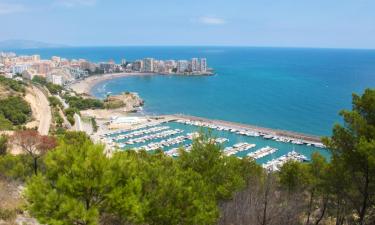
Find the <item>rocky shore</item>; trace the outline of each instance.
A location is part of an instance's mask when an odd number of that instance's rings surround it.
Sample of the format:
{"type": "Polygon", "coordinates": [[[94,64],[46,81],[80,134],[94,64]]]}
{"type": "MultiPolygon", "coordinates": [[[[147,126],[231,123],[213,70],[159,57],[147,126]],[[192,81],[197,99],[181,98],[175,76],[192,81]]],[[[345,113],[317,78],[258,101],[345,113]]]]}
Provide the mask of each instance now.
{"type": "Polygon", "coordinates": [[[144,104],[144,100],[136,93],[128,92],[124,92],[123,94],[117,95],[109,96],[104,100],[104,104],[107,109],[117,109],[121,108],[124,112],[137,112],[141,106],[142,107],[144,104]]]}

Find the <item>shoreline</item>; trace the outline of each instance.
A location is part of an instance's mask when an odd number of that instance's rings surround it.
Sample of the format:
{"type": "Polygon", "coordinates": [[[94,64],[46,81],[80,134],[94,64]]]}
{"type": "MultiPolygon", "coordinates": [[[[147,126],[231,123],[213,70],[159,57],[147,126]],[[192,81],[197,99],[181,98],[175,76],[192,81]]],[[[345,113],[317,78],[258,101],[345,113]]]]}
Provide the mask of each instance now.
{"type": "Polygon", "coordinates": [[[215,75],[214,73],[200,74],[166,74],[160,73],[138,72],[123,72],[121,73],[115,73],[101,74],[90,76],[86,78],[80,80],[76,80],[76,81],[67,85],[66,86],[66,87],[71,89],[79,94],[82,94],[91,95],[91,89],[96,85],[100,83],[105,81],[114,79],[119,78],[131,76],[154,76],[158,75],[163,76],[187,76],[191,77],[198,76],[196,77],[207,76],[211,76],[215,75]]]}
{"type": "Polygon", "coordinates": [[[100,83],[105,81],[114,79],[119,78],[131,76],[145,76],[154,75],[151,73],[109,73],[111,74],[94,75],[81,80],[78,80],[72,83],[67,85],[66,87],[71,89],[79,94],[84,94],[91,95],[91,89],[96,85],[100,83]]]}
{"type": "MultiPolygon", "coordinates": [[[[295,138],[301,139],[307,141],[311,141],[321,143],[321,138],[320,136],[288,130],[257,126],[255,125],[222,120],[205,118],[197,116],[178,114],[173,114],[171,115],[167,115],[167,117],[177,119],[188,119],[207,122],[220,124],[223,125],[229,125],[233,127],[242,128],[260,131],[268,134],[279,135],[286,137],[295,138]]],[[[91,76],[85,79],[79,80],[66,86],[71,89],[80,94],[84,94],[91,95],[91,89],[96,85],[104,81],[119,78],[133,76],[151,76],[157,74],[151,73],[136,73],[114,73],[110,74],[98,75],[91,76]]],[[[157,116],[161,117],[164,115],[159,115],[157,116]]]]}

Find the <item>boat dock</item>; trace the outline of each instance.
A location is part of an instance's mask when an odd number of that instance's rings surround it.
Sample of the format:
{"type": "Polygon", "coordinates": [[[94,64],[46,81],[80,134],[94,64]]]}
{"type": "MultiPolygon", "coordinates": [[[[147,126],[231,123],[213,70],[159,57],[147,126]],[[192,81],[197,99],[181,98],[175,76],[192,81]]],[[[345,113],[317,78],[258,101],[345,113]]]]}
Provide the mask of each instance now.
{"type": "Polygon", "coordinates": [[[299,140],[300,141],[306,144],[313,144],[319,147],[324,147],[319,136],[310,135],[291,131],[283,130],[268,128],[252,125],[243,124],[239,123],[213,119],[209,119],[200,117],[193,116],[180,114],[176,114],[172,115],[159,116],[164,117],[168,120],[171,121],[183,120],[198,121],[205,123],[211,124],[215,126],[229,127],[234,129],[243,130],[253,131],[261,134],[265,137],[273,137],[284,138],[296,141],[297,144],[299,140]]]}

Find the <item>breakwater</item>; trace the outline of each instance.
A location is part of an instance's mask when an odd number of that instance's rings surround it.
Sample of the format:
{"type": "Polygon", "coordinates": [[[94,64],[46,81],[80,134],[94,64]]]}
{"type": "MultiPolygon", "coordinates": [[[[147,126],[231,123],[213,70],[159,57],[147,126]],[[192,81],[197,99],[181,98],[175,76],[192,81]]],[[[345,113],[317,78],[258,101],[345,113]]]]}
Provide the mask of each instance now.
{"type": "Polygon", "coordinates": [[[170,120],[180,120],[178,119],[186,120],[190,120],[203,122],[213,124],[211,125],[216,125],[229,127],[237,129],[244,129],[258,132],[263,134],[268,135],[283,137],[293,139],[301,140],[307,144],[311,143],[311,144],[315,143],[322,144],[321,137],[312,135],[305,134],[297,132],[290,131],[277,129],[267,128],[253,125],[243,124],[235,122],[225,121],[221,120],[211,119],[200,117],[181,114],[174,114],[172,115],[165,115],[166,118],[170,120]]]}

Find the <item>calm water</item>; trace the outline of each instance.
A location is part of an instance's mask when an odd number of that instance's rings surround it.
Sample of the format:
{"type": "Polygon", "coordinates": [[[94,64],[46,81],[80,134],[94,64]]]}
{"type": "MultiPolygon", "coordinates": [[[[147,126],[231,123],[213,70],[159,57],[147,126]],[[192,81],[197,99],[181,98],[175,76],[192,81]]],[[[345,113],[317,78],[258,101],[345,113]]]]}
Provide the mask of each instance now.
{"type": "Polygon", "coordinates": [[[95,96],[102,97],[109,91],[115,94],[125,91],[137,91],[146,102],[144,109],[146,113],[157,114],[181,113],[258,125],[262,126],[296,131],[319,135],[330,135],[332,124],[340,121],[338,111],[345,108],[350,109],[351,105],[351,96],[353,92],[362,93],[365,87],[375,87],[375,50],[311,49],[273,48],[227,47],[104,47],[98,48],[87,48],[41,49],[15,51],[21,54],[28,54],[37,53],[45,57],[56,55],[68,58],[84,58],[97,62],[113,59],[120,63],[121,58],[132,60],[147,57],[162,59],[188,59],[194,57],[207,57],[209,66],[215,69],[217,75],[209,77],[151,76],[124,78],[108,81],[97,85],[92,91],[95,96]]]}
{"type": "MultiPolygon", "coordinates": [[[[310,159],[313,152],[318,152],[329,159],[330,155],[328,151],[324,149],[313,147],[315,146],[299,145],[289,143],[277,142],[273,140],[268,140],[261,137],[250,137],[226,131],[210,130],[211,135],[216,138],[220,137],[227,138],[228,141],[220,145],[224,148],[227,147],[232,146],[237,143],[244,142],[255,144],[257,145],[254,148],[234,154],[239,157],[245,157],[248,153],[253,152],[263,147],[268,146],[279,149],[274,153],[266,156],[255,161],[261,164],[284,155],[293,150],[304,155],[310,159]]],[[[167,126],[171,129],[180,129],[184,132],[165,138],[159,139],[155,139],[138,144],[128,145],[125,146],[124,149],[131,149],[135,147],[141,147],[153,142],[159,142],[163,139],[172,138],[181,135],[186,135],[192,132],[198,132],[202,131],[207,132],[209,129],[200,127],[173,122],[170,122],[159,125],[162,126],[167,126]]],[[[182,143],[178,144],[167,147],[163,147],[163,151],[167,151],[173,148],[182,146],[186,144],[191,144],[191,140],[186,140],[182,143]]],[[[118,143],[125,143],[130,139],[124,139],[116,141],[118,143]]],[[[153,134],[158,133],[161,131],[150,133],[153,134]]],[[[116,134],[111,136],[114,137],[119,136],[116,134]]],[[[130,132],[124,132],[123,135],[130,132]]],[[[135,136],[140,137],[145,135],[135,136]]]]}

